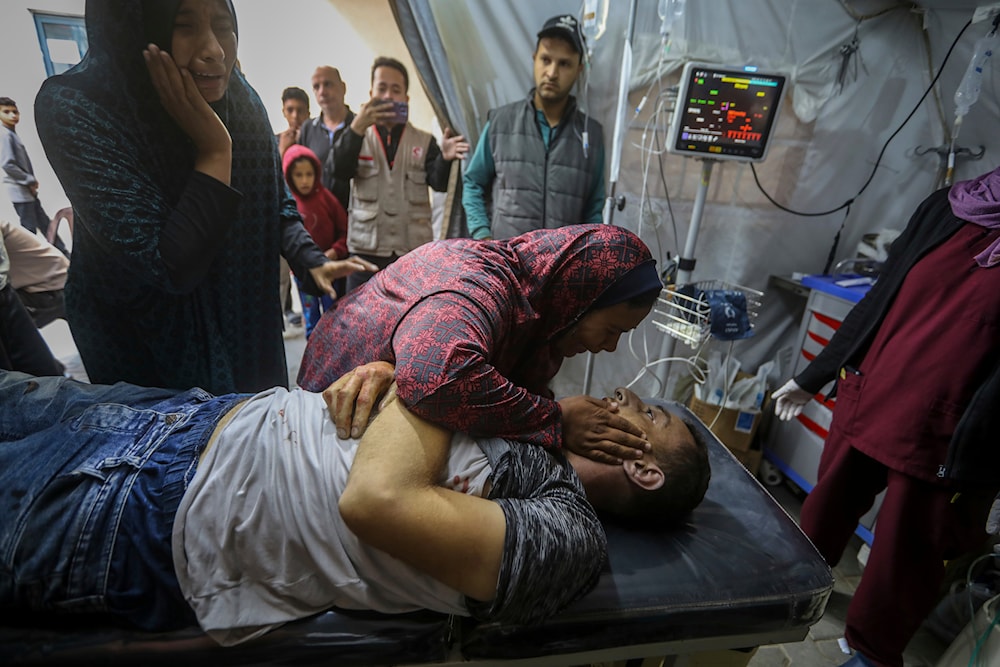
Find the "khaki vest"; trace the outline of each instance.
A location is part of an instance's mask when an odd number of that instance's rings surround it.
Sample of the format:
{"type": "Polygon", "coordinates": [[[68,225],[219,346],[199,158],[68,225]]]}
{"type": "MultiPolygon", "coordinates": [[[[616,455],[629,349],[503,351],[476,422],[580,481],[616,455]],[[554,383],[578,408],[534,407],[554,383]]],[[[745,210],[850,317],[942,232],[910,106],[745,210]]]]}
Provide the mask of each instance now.
{"type": "Polygon", "coordinates": [[[358,168],[351,185],[351,203],[349,215],[348,246],[350,252],[378,256],[401,255],[433,239],[430,201],[426,179],[425,160],[432,136],[408,123],[402,134],[393,165],[390,169],[381,141],[373,125],[366,130],[358,160],[358,168]]]}

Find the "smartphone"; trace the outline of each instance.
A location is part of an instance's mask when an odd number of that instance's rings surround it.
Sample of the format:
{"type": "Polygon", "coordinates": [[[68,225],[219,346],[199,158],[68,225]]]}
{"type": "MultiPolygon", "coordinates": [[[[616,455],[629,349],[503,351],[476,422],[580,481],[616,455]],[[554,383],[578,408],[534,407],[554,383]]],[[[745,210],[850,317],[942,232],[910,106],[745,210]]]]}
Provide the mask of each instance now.
{"type": "Polygon", "coordinates": [[[405,102],[393,102],[393,109],[395,114],[392,121],[396,124],[405,124],[408,119],[408,103],[404,101],[405,102]]]}

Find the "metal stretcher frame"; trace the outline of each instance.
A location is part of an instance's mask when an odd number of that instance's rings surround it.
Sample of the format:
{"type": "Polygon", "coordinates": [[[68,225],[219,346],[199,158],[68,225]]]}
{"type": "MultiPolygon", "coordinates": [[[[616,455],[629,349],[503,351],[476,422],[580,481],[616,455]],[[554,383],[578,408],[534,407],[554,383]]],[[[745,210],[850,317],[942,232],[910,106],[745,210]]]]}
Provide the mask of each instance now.
{"type": "Polygon", "coordinates": [[[680,656],[703,651],[799,641],[822,615],[833,586],[832,572],[795,523],[703,424],[682,404],[652,400],[692,423],[708,441],[712,478],[706,497],[684,526],[669,532],[632,531],[608,524],[609,562],[595,590],[545,622],[531,627],[484,623],[428,612],[397,615],[333,610],[286,625],[258,639],[228,649],[217,646],[196,628],[169,633],[149,634],[96,625],[90,619],[65,617],[53,623],[0,627],[0,664],[162,664],[194,666],[335,664],[340,665],[575,665],[649,657],[680,656]]]}

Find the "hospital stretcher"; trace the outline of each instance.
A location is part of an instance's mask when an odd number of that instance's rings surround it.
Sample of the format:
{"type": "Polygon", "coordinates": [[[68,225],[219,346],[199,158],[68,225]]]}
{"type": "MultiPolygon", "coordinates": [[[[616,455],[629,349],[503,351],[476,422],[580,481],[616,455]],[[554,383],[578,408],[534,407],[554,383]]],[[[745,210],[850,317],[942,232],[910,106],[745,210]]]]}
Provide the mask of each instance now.
{"type": "MultiPolygon", "coordinates": [[[[688,653],[802,640],[811,624],[820,619],[833,586],[832,572],[794,522],[700,421],[698,425],[708,441],[713,477],[705,499],[682,528],[667,533],[636,532],[608,524],[609,563],[595,590],[537,627],[512,627],[426,612],[397,615],[332,610],[284,626],[260,638],[235,647],[219,648],[196,628],[152,635],[96,624],[83,618],[63,617],[56,624],[0,627],[0,664],[161,664],[193,666],[335,664],[339,666],[452,664],[459,665],[576,665],[669,655],[664,664],[682,664],[688,653]]],[[[671,412],[697,419],[681,404],[663,403],[671,412]]]]}

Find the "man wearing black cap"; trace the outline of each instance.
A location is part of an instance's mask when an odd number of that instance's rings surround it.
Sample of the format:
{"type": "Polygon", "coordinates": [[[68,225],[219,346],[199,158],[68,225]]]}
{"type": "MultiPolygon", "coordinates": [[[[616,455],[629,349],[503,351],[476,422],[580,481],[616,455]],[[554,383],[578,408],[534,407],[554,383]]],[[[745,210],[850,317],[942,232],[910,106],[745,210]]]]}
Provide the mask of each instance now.
{"type": "Polygon", "coordinates": [[[464,173],[462,202],[465,209],[470,236],[477,239],[508,238],[534,229],[562,227],[568,224],[601,222],[605,196],[603,131],[601,125],[578,109],[575,98],[569,93],[584,68],[584,43],[577,19],[569,14],[551,17],[541,29],[533,57],[535,86],[526,98],[491,111],[475,151],[464,173]]]}

